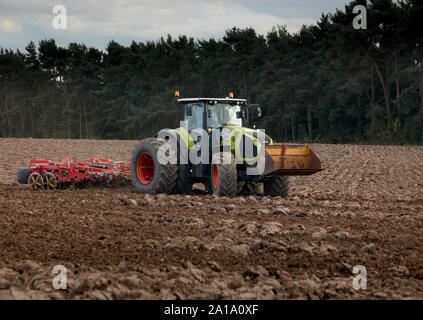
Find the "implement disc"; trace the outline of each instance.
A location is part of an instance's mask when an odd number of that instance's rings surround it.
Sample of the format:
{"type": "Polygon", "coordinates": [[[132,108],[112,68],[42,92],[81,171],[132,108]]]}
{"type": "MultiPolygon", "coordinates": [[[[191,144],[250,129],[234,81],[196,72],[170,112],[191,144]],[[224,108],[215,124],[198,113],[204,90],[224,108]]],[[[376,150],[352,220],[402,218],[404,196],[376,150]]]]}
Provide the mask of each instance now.
{"type": "Polygon", "coordinates": [[[44,182],[44,188],[48,190],[53,190],[57,188],[57,178],[51,173],[46,173],[43,180],[44,182]]]}

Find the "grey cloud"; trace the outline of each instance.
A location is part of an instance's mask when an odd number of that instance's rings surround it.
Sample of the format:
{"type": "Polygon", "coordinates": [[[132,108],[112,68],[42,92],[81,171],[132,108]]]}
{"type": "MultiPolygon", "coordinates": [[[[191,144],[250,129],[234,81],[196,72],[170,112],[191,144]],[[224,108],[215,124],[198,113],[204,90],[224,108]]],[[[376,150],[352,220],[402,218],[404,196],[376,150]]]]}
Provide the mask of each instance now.
{"type": "Polygon", "coordinates": [[[23,3],[19,1],[0,0],[0,21],[7,20],[18,26],[19,31],[15,33],[0,31],[0,47],[24,48],[29,39],[36,41],[41,39],[53,37],[58,40],[58,44],[65,45],[71,41],[81,42],[102,48],[112,39],[125,43],[129,43],[133,39],[137,41],[154,40],[169,33],[173,36],[184,34],[197,38],[221,37],[226,29],[234,26],[255,28],[259,33],[265,33],[276,25],[287,25],[289,31],[296,31],[304,24],[314,23],[320,16],[323,11],[332,11],[345,5],[346,0],[322,0],[318,1],[306,0],[264,0],[260,1],[244,0],[225,1],[221,0],[181,0],[177,1],[165,0],[148,1],[142,0],[28,0],[23,3]],[[66,5],[68,13],[68,31],[54,31],[51,24],[53,18],[52,9],[57,4],[66,5]]]}
{"type": "Polygon", "coordinates": [[[334,12],[336,8],[343,8],[347,2],[344,0],[277,0],[262,0],[258,1],[254,0],[238,0],[243,4],[259,12],[264,12],[271,13],[277,16],[284,17],[294,17],[311,18],[316,19],[320,16],[322,12],[327,12],[331,11],[334,12]]]}

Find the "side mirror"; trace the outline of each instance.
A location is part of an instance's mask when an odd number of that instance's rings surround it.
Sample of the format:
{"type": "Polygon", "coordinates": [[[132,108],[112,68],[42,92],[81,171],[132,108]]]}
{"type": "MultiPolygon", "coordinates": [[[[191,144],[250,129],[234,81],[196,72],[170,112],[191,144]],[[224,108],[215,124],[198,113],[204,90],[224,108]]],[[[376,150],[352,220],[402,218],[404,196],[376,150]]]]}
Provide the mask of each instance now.
{"type": "Polygon", "coordinates": [[[262,115],[262,113],[261,106],[258,104],[249,104],[248,103],[247,108],[257,108],[258,116],[259,117],[263,116],[262,115]]]}

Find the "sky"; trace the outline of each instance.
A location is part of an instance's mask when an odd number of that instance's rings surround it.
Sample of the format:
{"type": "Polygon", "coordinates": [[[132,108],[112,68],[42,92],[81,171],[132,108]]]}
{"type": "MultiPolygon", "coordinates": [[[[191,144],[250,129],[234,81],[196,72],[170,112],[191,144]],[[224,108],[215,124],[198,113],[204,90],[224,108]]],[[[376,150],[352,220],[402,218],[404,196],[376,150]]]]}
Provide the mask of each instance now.
{"type": "Polygon", "coordinates": [[[54,38],[60,46],[67,46],[69,42],[83,43],[103,50],[109,41],[114,40],[126,46],[134,41],[158,40],[162,36],[169,34],[173,37],[184,35],[198,39],[221,38],[226,30],[235,26],[242,28],[252,27],[260,34],[266,34],[274,25],[286,26],[289,32],[296,32],[304,24],[314,24],[324,12],[334,12],[336,8],[343,9],[348,0],[193,0],[54,0],[0,0],[0,47],[23,50],[28,42],[54,38]],[[55,29],[52,22],[59,22],[63,28],[64,19],[59,21],[59,12],[52,13],[55,6],[64,6],[67,14],[66,29],[55,29]]]}

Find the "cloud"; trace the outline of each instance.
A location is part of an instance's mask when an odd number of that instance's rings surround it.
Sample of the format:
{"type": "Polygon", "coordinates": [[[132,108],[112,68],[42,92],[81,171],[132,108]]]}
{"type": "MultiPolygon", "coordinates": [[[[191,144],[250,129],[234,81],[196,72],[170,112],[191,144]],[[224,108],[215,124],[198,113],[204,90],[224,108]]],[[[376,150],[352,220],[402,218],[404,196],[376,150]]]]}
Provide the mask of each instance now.
{"type": "Polygon", "coordinates": [[[19,1],[5,0],[0,0],[0,20],[10,23],[0,27],[0,46],[24,48],[28,39],[36,41],[47,38],[55,38],[59,44],[66,45],[70,42],[81,42],[100,48],[104,48],[109,40],[115,40],[124,44],[128,44],[133,40],[137,41],[156,40],[168,34],[173,36],[184,35],[196,38],[205,39],[210,37],[221,38],[226,30],[235,26],[244,28],[252,26],[259,34],[265,34],[275,25],[286,25],[289,32],[296,32],[304,24],[312,24],[318,19],[323,11],[334,11],[337,7],[341,7],[347,0],[242,0],[225,1],[221,0],[65,0],[27,0],[23,3],[19,1]],[[52,21],[54,17],[52,10],[58,4],[64,5],[68,9],[67,30],[53,30],[52,21]],[[6,33],[12,28],[10,21],[21,31],[19,39],[8,37],[6,33]],[[3,16],[8,19],[2,20],[3,16]]]}
{"type": "Polygon", "coordinates": [[[13,33],[20,32],[22,28],[21,27],[19,24],[17,24],[10,20],[0,20],[0,31],[2,32],[9,33],[13,33]]]}

